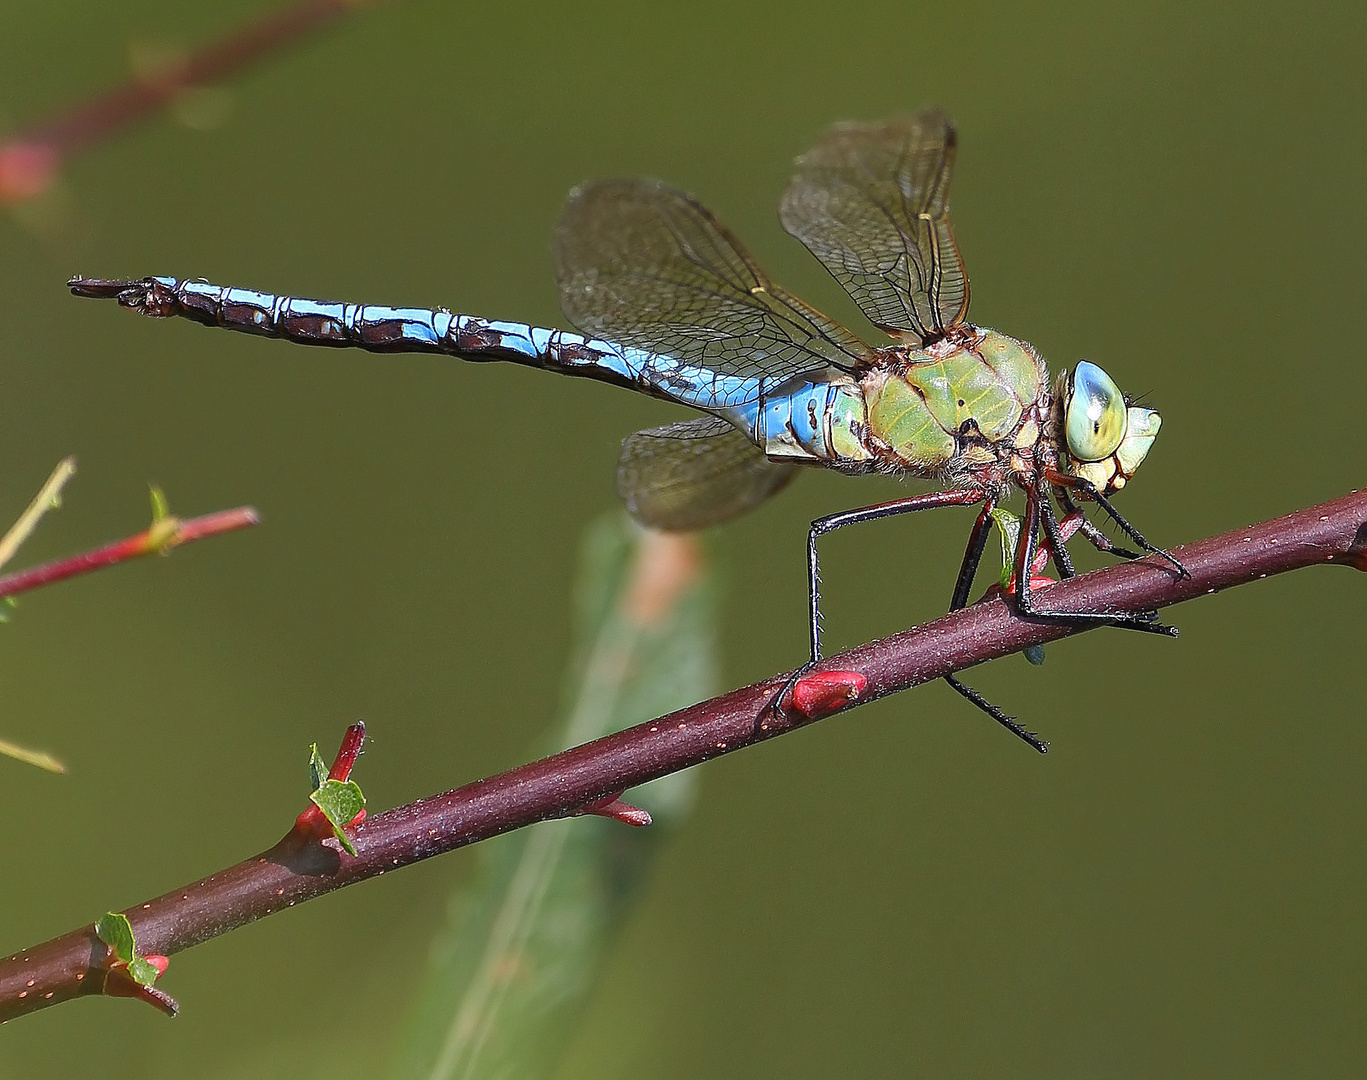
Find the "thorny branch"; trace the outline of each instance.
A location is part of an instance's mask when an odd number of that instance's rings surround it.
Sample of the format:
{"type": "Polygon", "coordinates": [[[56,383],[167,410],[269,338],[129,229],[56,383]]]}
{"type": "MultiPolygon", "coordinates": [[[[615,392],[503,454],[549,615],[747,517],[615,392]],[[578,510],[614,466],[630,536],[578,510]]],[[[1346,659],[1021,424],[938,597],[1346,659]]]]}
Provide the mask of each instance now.
{"type": "MultiPolygon", "coordinates": [[[[857,700],[834,705],[814,718],[794,711],[766,712],[767,703],[786,677],[781,675],[504,773],[367,818],[352,834],[358,856],[346,856],[335,841],[297,830],[257,856],[127,910],[141,952],[168,956],[262,917],[333,890],[526,825],[570,815],[642,783],[802,727],[813,720],[1024,649],[1090,629],[1018,619],[1004,600],[995,598],[828,659],[818,670],[859,673],[868,683],[857,700]]],[[[1331,502],[1172,550],[1192,575],[1180,580],[1162,560],[1151,559],[1110,567],[1050,586],[1040,597],[1069,610],[1106,612],[1153,610],[1304,566],[1334,563],[1367,570],[1367,493],[1354,492],[1331,502]]],[[[0,1022],[80,995],[103,992],[108,965],[108,951],[89,925],[0,961],[0,1022]]]]}

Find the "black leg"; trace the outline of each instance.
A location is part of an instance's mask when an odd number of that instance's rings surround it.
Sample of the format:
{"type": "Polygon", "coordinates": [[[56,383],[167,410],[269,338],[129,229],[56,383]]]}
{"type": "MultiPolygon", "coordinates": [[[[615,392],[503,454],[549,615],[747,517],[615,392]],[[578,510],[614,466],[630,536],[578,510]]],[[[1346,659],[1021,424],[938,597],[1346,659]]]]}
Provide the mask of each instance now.
{"type": "Polygon", "coordinates": [[[922,510],[951,506],[965,506],[984,501],[988,496],[982,489],[953,489],[948,491],[934,492],[873,506],[847,511],[817,519],[811,523],[808,540],[809,617],[810,666],[821,659],[819,592],[820,578],[819,574],[817,541],[820,536],[846,526],[922,510]]]}
{"type": "Polygon", "coordinates": [[[1068,516],[1077,515],[1080,522],[1079,530],[1090,543],[1099,551],[1129,560],[1142,558],[1144,553],[1132,551],[1114,544],[1108,537],[1083,515],[1081,511],[1073,501],[1067,489],[1055,484],[1054,489],[1068,516]]]}
{"type": "Polygon", "coordinates": [[[771,711],[776,711],[797,682],[821,660],[821,624],[819,587],[820,583],[817,542],[821,535],[849,525],[922,510],[951,506],[968,506],[985,500],[988,494],[980,489],[968,488],[929,493],[881,504],[842,512],[817,519],[810,525],[807,548],[809,595],[809,658],[785,680],[784,684],[761,713],[757,724],[771,711]]]}
{"type": "Polygon", "coordinates": [[[1047,497],[1042,498],[1040,503],[1041,519],[1048,541],[1050,554],[1061,579],[1066,580],[1076,574],[1051,503],[1047,497]]]}
{"type": "Polygon", "coordinates": [[[1054,485],[1075,490],[1096,502],[1109,517],[1146,553],[1158,555],[1170,563],[1178,572],[1180,577],[1190,578],[1190,574],[1179,560],[1166,551],[1153,545],[1117,511],[1107,498],[1090,481],[1058,472],[1052,469],[1045,472],[1047,480],[1054,485]]]}
{"type": "MultiPolygon", "coordinates": [[[[966,607],[973,583],[992,524],[992,512],[996,506],[996,496],[988,496],[972,530],[959,573],[950,605],[951,612],[966,607]]],[[[1016,719],[1006,714],[977,691],[963,683],[954,674],[945,676],[945,681],[960,695],[1042,754],[1047,752],[1048,744],[1018,723],[1016,719]]]]}
{"type": "Polygon", "coordinates": [[[1041,517],[1041,504],[1048,499],[1048,486],[1042,480],[1039,485],[1027,491],[1027,503],[1016,560],[1016,606],[1020,615],[1070,622],[1098,622],[1122,625],[1129,628],[1176,637],[1177,629],[1128,613],[1109,613],[1066,611],[1042,611],[1035,607],[1030,588],[1030,570],[1033,565],[1036,551],[1036,537],[1041,517]]]}
{"type": "Polygon", "coordinates": [[[956,581],[949,607],[950,611],[960,610],[967,605],[973,583],[992,525],[992,515],[998,504],[997,495],[990,495],[985,501],[972,530],[956,581]]]}
{"type": "MultiPolygon", "coordinates": [[[[1067,551],[1058,521],[1049,498],[1048,488],[1041,484],[1039,502],[1040,518],[1049,543],[1049,552],[1062,580],[1066,580],[1077,575],[1067,551]]],[[[1119,628],[1161,634],[1165,636],[1175,636],[1176,630],[1158,622],[1154,612],[1113,618],[1112,623],[1119,628]]],[[[1076,506],[1069,512],[1077,512],[1076,506]]],[[[1087,520],[1079,515],[1084,524],[1087,520]]]]}

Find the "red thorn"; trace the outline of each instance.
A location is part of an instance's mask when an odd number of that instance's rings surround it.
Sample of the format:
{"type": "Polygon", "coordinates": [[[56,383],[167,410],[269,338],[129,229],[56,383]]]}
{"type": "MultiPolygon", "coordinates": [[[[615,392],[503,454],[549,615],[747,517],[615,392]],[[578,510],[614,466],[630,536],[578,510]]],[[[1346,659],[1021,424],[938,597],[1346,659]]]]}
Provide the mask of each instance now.
{"type": "Polygon", "coordinates": [[[582,807],[576,814],[580,815],[587,814],[606,817],[634,827],[644,827],[652,824],[652,816],[644,809],[621,801],[622,792],[617,792],[582,807]]]}
{"type": "MultiPolygon", "coordinates": [[[[297,816],[293,831],[317,836],[321,838],[327,838],[335,834],[331,823],[318,805],[311,804],[297,816]]],[[[366,811],[363,807],[347,824],[348,828],[359,825],[366,817],[366,811]]]]}
{"type": "Polygon", "coordinates": [[[360,753],[365,736],[365,725],[363,721],[357,721],[346,730],[337,755],[329,773],[328,779],[346,782],[360,753]]]}
{"type": "Polygon", "coordinates": [[[315,804],[311,803],[297,816],[293,832],[318,835],[332,835],[331,826],[320,808],[315,804]]]}
{"type": "MultiPolygon", "coordinates": [[[[1055,579],[1047,575],[1042,574],[1032,573],[1030,577],[1030,589],[1033,590],[1045,588],[1056,583],[1055,579]]],[[[1003,591],[1005,595],[1014,595],[1016,591],[1016,584],[1014,576],[1011,581],[1003,591]]]]}
{"type": "Polygon", "coordinates": [[[867,678],[855,671],[813,671],[799,678],[791,692],[792,706],[808,719],[818,719],[836,711],[859,698],[867,687],[867,678]]]}
{"type": "Polygon", "coordinates": [[[164,975],[169,966],[169,958],[162,955],[150,955],[143,958],[157,970],[158,978],[164,975]]]}
{"type": "Polygon", "coordinates": [[[254,507],[242,506],[226,510],[218,511],[195,518],[182,520],[176,530],[175,539],[176,545],[254,526],[260,523],[260,515],[254,507]]]}
{"type": "MultiPolygon", "coordinates": [[[[1013,578],[1004,590],[999,583],[995,583],[988,588],[978,602],[980,603],[987,600],[1005,595],[1010,596],[1014,595],[1016,591],[1015,578],[1013,578]]],[[[1056,583],[1056,579],[1047,575],[1032,573],[1030,579],[1030,587],[1032,591],[1045,588],[1056,583]]]]}

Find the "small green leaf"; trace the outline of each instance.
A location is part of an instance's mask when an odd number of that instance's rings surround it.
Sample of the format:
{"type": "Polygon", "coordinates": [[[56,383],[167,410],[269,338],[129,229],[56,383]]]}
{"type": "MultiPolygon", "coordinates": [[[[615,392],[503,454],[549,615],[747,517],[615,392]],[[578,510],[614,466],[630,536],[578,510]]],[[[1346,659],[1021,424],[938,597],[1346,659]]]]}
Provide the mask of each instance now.
{"type": "Polygon", "coordinates": [[[320,754],[316,743],[310,745],[310,763],[311,789],[316,792],[321,787],[328,777],[329,769],[326,763],[320,754]]]}
{"type": "Polygon", "coordinates": [[[139,985],[150,986],[154,984],[159,976],[157,968],[147,960],[141,957],[134,957],[128,964],[128,973],[139,985]]]}
{"type": "Polygon", "coordinates": [[[1003,590],[1010,588],[1014,572],[1015,552],[1017,548],[1021,525],[1021,519],[1009,511],[999,507],[993,510],[991,515],[998,528],[1002,547],[1002,559],[1003,565],[999,581],[1003,590]]]}
{"type": "Polygon", "coordinates": [[[11,612],[18,608],[18,602],[15,597],[11,596],[3,598],[0,602],[0,623],[8,623],[10,620],[11,612]]]}
{"type": "Polygon", "coordinates": [[[109,948],[119,960],[131,963],[135,958],[135,941],[130,922],[123,914],[110,912],[104,915],[96,922],[94,928],[97,935],[109,948]]]}
{"type": "Polygon", "coordinates": [[[1045,650],[1043,645],[1028,646],[1024,651],[1024,655],[1027,661],[1033,665],[1039,666],[1043,664],[1045,660],[1045,650]]]}
{"type": "Polygon", "coordinates": [[[152,520],[154,524],[170,516],[169,503],[162,489],[154,485],[149,488],[152,512],[152,520]]]}
{"type": "Polygon", "coordinates": [[[365,798],[355,781],[325,780],[310,796],[311,801],[320,808],[332,826],[335,834],[346,851],[353,856],[358,853],[344,831],[344,826],[350,823],[365,806],[365,798]]]}

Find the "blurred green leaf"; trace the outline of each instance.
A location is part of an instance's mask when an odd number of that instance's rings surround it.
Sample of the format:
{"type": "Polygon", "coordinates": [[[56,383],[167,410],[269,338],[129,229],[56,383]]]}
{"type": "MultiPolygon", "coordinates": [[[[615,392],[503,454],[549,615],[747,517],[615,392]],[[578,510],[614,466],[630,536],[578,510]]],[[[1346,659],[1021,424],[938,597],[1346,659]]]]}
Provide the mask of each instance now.
{"type": "MultiPolygon", "coordinates": [[[[449,924],[436,942],[432,963],[394,1073],[405,1080],[546,1075],[560,1056],[574,1019],[592,988],[620,918],[670,825],[679,822],[691,805],[695,778],[687,773],[667,777],[629,792],[625,800],[647,807],[657,824],[641,831],[593,816],[545,823],[481,844],[478,878],[453,900],[449,924]]],[[[581,556],[577,595],[575,651],[561,725],[541,749],[551,751],[584,742],[708,697],[718,685],[712,596],[693,537],[646,534],[618,514],[591,527],[581,556]]]]}
{"type": "Polygon", "coordinates": [[[152,514],[152,522],[156,523],[170,516],[169,503],[162,489],[154,485],[150,487],[150,498],[152,514]]]}

